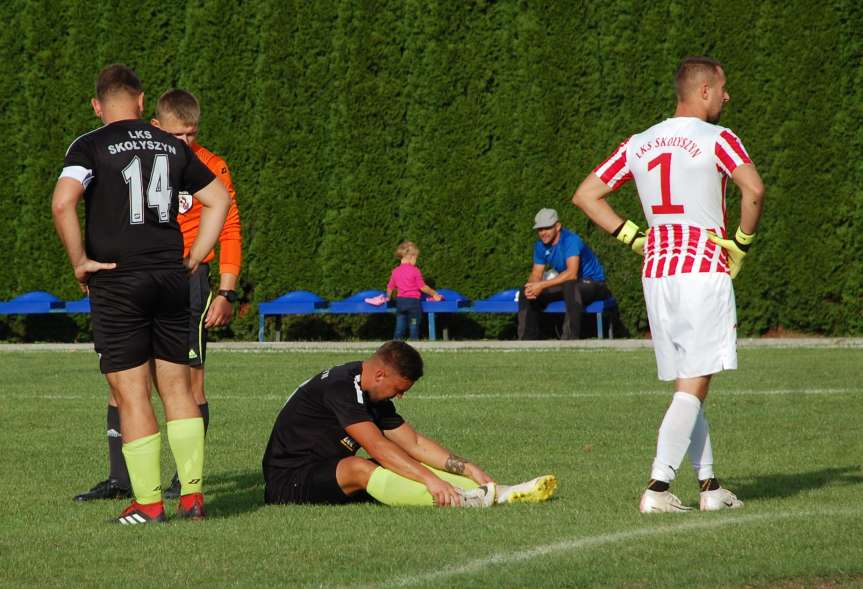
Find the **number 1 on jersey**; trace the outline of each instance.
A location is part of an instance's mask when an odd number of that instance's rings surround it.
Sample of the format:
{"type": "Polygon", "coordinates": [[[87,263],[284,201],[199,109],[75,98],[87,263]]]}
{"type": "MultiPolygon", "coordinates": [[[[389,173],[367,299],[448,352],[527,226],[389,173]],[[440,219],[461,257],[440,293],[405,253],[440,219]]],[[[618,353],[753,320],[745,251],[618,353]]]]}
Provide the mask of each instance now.
{"type": "MultiPolygon", "coordinates": [[[[155,155],[147,190],[147,206],[157,209],[159,223],[169,222],[172,190],[169,184],[168,154],[155,155]]],[[[130,224],[144,224],[144,205],[142,167],[140,159],[137,154],[122,171],[125,182],[129,187],[130,209],[130,224]]]]}
{"type": "Polygon", "coordinates": [[[648,172],[657,166],[660,166],[661,205],[653,205],[651,208],[653,214],[684,214],[684,206],[679,204],[672,204],[671,200],[670,177],[671,153],[664,153],[648,162],[648,172]]]}

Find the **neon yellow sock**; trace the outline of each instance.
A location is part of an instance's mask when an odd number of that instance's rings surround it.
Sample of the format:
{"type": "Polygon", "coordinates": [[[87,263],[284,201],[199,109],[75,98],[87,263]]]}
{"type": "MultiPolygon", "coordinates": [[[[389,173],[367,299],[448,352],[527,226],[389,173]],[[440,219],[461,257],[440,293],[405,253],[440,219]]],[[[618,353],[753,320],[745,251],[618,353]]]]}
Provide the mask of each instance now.
{"type": "Polygon", "coordinates": [[[374,498],[384,504],[394,506],[434,506],[434,500],[424,484],[406,478],[382,467],[378,467],[372,472],[366,491],[374,498]]]}
{"type": "Polygon", "coordinates": [[[161,501],[160,462],[161,440],[160,434],[158,432],[123,444],[122,450],[126,463],[133,492],[136,502],[143,504],[148,504],[161,501]]]}
{"type": "Polygon", "coordinates": [[[167,433],[170,446],[176,463],[178,476],[181,484],[181,495],[202,492],[202,486],[204,455],[204,427],[202,417],[175,420],[167,422],[167,433]]]}
{"type": "Polygon", "coordinates": [[[439,470],[424,464],[424,466],[433,472],[438,477],[448,482],[454,486],[466,490],[468,490],[479,487],[478,483],[467,477],[450,473],[448,472],[439,470]]]}
{"type": "MultiPolygon", "coordinates": [[[[434,506],[434,500],[424,484],[412,480],[392,472],[382,467],[378,467],[371,475],[366,491],[374,498],[385,505],[400,506],[434,506]]],[[[442,479],[457,487],[464,489],[471,489],[479,486],[475,482],[468,478],[438,470],[424,465],[442,479]]]]}

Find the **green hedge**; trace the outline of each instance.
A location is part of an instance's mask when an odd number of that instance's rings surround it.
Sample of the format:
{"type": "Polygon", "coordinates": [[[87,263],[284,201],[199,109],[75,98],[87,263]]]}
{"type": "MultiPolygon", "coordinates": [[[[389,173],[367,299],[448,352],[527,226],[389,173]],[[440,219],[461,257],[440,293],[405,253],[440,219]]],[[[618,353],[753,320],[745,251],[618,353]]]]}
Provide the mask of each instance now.
{"type": "MultiPolygon", "coordinates": [[[[767,1],[562,2],[433,0],[293,2],[223,0],[111,2],[9,0],[0,4],[0,134],[0,162],[8,178],[0,187],[0,247],[8,259],[0,299],[40,288],[70,299],[79,296],[62,249],[53,231],[48,201],[67,146],[77,135],[98,126],[88,102],[99,67],[121,61],[135,67],[145,83],[149,116],[156,97],[174,82],[200,96],[204,111],[199,141],[226,158],[235,176],[246,245],[241,282],[245,304],[230,336],[251,337],[257,322],[255,304],[289,290],[308,289],[330,298],[385,285],[398,241],[411,238],[421,247],[420,267],[435,284],[478,298],[521,284],[529,272],[533,213],[544,205],[558,208],[566,225],[581,233],[604,262],[626,326],[635,331],[647,330],[636,257],[591,224],[568,201],[581,179],[623,139],[674,112],[673,71],[684,54],[709,54],[725,62],[732,99],[722,122],[740,134],[769,188],[758,240],[736,285],[741,333],[749,335],[780,329],[835,335],[863,334],[863,187],[863,5],[854,0],[825,2],[767,1]]],[[[496,336],[512,333],[505,321],[489,318],[453,324],[454,334],[496,336]]],[[[622,214],[642,219],[637,198],[631,185],[610,200],[622,214]]],[[[342,337],[366,334],[364,321],[345,320],[328,333],[342,337]]],[[[0,338],[37,337],[19,322],[3,321],[0,338]]],[[[729,226],[737,223],[740,194],[729,192],[729,226]]],[[[321,329],[308,322],[294,336],[321,337],[321,329]]]]}

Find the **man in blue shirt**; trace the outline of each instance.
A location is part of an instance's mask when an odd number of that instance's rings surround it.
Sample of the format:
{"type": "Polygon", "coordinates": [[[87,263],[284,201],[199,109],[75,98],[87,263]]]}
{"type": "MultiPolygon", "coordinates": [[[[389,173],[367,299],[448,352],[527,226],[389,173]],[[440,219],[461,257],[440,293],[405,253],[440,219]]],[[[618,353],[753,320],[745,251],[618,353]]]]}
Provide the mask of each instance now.
{"type": "Polygon", "coordinates": [[[602,265],[592,251],[575,232],[562,228],[557,212],[553,209],[543,208],[536,214],[534,226],[538,234],[534,249],[532,270],[529,279],[519,293],[519,338],[525,340],[539,339],[539,315],[550,302],[563,299],[566,306],[567,318],[564,330],[564,339],[579,339],[581,331],[581,320],[584,307],[597,300],[602,300],[610,296],[602,265]]]}

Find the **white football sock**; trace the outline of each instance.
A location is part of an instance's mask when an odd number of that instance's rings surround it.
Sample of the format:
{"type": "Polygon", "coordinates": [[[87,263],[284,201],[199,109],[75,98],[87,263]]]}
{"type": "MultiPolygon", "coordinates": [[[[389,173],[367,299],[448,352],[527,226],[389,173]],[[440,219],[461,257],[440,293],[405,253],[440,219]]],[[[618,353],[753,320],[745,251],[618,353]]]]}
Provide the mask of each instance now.
{"type": "Polygon", "coordinates": [[[693,395],[683,392],[676,392],[659,429],[656,456],[653,463],[651,474],[651,479],[667,482],[673,481],[677,471],[690,445],[690,439],[700,411],[701,403],[699,399],[693,395]]]}
{"type": "Polygon", "coordinates": [[[715,477],[713,465],[714,460],[713,456],[709,430],[709,424],[702,408],[699,412],[694,428],[692,432],[690,445],[688,451],[688,455],[699,482],[715,477]]]}

